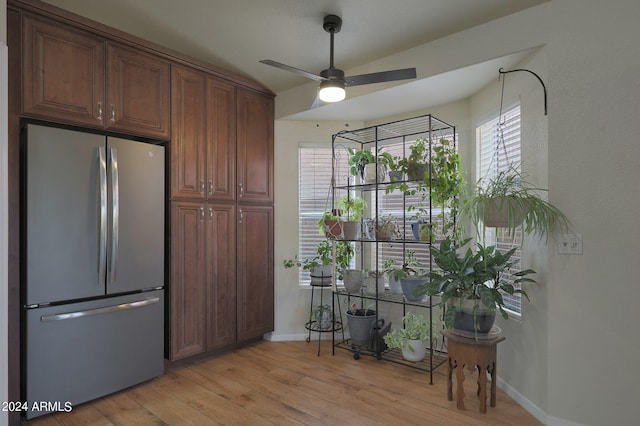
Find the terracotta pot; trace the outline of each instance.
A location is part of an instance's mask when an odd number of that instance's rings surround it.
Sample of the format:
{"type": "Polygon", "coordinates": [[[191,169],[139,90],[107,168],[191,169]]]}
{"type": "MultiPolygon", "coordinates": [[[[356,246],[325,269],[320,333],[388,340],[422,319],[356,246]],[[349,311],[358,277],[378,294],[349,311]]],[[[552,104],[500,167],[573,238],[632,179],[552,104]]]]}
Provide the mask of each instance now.
{"type": "Polygon", "coordinates": [[[331,239],[342,238],[343,232],[342,221],[334,220],[324,220],[325,230],[325,234],[327,238],[331,239]]]}
{"type": "Polygon", "coordinates": [[[360,222],[344,221],[342,224],[343,237],[347,240],[356,240],[360,238],[360,222]]]}

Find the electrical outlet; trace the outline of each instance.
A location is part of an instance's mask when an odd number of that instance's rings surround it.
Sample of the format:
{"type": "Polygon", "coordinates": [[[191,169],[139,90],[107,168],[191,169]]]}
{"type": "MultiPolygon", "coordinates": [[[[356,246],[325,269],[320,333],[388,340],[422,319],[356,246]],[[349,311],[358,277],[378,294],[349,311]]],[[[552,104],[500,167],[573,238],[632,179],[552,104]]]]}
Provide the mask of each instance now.
{"type": "Polygon", "coordinates": [[[558,241],[558,254],[583,255],[583,247],[582,234],[560,234],[558,241]]]}

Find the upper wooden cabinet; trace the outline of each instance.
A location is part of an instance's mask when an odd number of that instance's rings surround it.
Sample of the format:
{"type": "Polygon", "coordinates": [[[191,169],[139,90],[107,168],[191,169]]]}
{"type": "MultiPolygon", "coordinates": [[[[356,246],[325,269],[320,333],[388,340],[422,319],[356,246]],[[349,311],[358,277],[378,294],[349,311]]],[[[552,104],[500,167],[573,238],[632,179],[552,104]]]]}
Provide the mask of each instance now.
{"type": "Polygon", "coordinates": [[[173,125],[171,147],[171,193],[173,199],[188,199],[230,201],[235,200],[236,128],[236,90],[235,86],[214,78],[202,72],[182,66],[174,66],[172,76],[172,119],[173,125]]]}
{"type": "Polygon", "coordinates": [[[274,157],[274,102],[272,97],[239,87],[237,97],[237,162],[238,202],[273,203],[274,181],[273,167],[274,157]]]}
{"type": "Polygon", "coordinates": [[[107,129],[159,139],[168,139],[170,131],[169,110],[170,78],[170,65],[167,60],[122,46],[85,31],[43,18],[25,15],[23,19],[23,73],[22,114],[69,124],[107,129]]]}

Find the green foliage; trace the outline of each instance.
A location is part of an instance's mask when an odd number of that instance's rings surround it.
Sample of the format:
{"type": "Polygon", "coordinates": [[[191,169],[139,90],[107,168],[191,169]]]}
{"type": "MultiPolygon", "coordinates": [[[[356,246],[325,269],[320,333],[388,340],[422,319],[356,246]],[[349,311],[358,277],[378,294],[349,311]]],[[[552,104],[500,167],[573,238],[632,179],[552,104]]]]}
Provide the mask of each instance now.
{"type": "MultiPolygon", "coordinates": [[[[515,252],[515,248],[503,253],[494,246],[485,247],[477,242],[475,253],[468,247],[462,256],[458,249],[469,243],[470,239],[466,239],[458,246],[446,237],[441,243],[439,249],[432,245],[430,249],[434,261],[439,268],[428,273],[430,281],[417,289],[416,294],[433,296],[440,295],[442,307],[451,298],[469,299],[475,301],[474,308],[474,315],[481,302],[486,308],[494,310],[498,308],[504,318],[508,318],[508,314],[504,309],[504,303],[501,291],[511,295],[518,293],[522,294],[528,299],[526,292],[515,288],[511,283],[502,280],[502,275],[506,272],[510,272],[517,277],[514,283],[534,283],[536,281],[526,276],[536,272],[530,269],[514,272],[510,270],[516,262],[510,259],[515,252]]],[[[453,326],[456,310],[455,305],[448,305],[447,311],[445,315],[445,324],[449,329],[453,326]]]]}
{"type": "Polygon", "coordinates": [[[348,218],[349,221],[356,222],[362,218],[364,211],[367,206],[367,202],[362,198],[357,196],[345,195],[340,201],[340,208],[348,218]]]}
{"type": "MultiPolygon", "coordinates": [[[[293,259],[284,259],[283,266],[287,269],[295,267],[302,267],[303,270],[311,270],[317,267],[329,265],[332,263],[333,255],[333,244],[327,240],[322,240],[317,247],[316,254],[311,258],[300,261],[296,255],[293,259]]],[[[342,279],[341,275],[343,270],[349,267],[350,262],[355,252],[352,245],[345,241],[338,241],[336,244],[336,267],[339,275],[339,279],[342,279]]]]}
{"type": "Polygon", "coordinates": [[[384,271],[389,278],[396,280],[403,278],[407,278],[411,276],[419,277],[424,275],[425,271],[420,261],[418,260],[413,251],[407,250],[405,253],[405,258],[403,264],[399,267],[396,260],[391,258],[384,261],[383,265],[384,271]]]}
{"type": "MultiPolygon", "coordinates": [[[[384,335],[383,338],[389,348],[402,348],[407,340],[429,340],[431,331],[431,323],[421,315],[416,315],[410,312],[408,312],[403,319],[404,328],[400,329],[395,329],[384,335]]],[[[410,346],[409,350],[413,350],[410,346]]]]}
{"type": "Polygon", "coordinates": [[[525,181],[520,173],[513,167],[505,171],[501,171],[495,178],[482,179],[478,181],[474,192],[464,203],[462,210],[463,216],[468,217],[476,226],[478,232],[482,231],[478,226],[485,221],[486,214],[494,203],[498,210],[507,214],[508,222],[507,228],[510,235],[514,235],[517,227],[522,225],[522,231],[547,241],[550,234],[565,232],[569,226],[569,221],[565,214],[556,207],[542,198],[541,194],[548,190],[539,188],[525,181]],[[522,219],[518,220],[520,214],[522,219]]]}

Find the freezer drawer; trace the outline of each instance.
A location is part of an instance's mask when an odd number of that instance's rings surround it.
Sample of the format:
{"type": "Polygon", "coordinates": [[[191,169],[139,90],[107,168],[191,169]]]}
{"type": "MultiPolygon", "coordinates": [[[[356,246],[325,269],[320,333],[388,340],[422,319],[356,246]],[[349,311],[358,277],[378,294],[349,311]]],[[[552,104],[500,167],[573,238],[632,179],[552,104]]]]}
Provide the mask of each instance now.
{"type": "MultiPolygon", "coordinates": [[[[163,290],[142,293],[88,302],[26,310],[27,335],[26,366],[26,400],[30,409],[34,403],[63,408],[69,403],[73,406],[117,391],[163,374],[163,290]]],[[[44,411],[27,411],[27,419],[48,413],[44,411]]]]}

